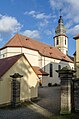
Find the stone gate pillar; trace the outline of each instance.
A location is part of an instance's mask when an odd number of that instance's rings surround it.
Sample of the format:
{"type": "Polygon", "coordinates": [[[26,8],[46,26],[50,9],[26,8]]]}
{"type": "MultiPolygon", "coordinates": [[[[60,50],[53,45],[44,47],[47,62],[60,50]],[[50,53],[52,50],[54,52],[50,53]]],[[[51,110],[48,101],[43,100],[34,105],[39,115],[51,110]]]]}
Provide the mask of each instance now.
{"type": "Polygon", "coordinates": [[[67,67],[65,67],[60,70],[55,71],[58,72],[60,74],[61,86],[61,107],[60,114],[66,114],[71,113],[73,107],[72,103],[73,105],[72,92],[72,81],[73,75],[75,71],[67,69],[69,68],[67,67]]]}
{"type": "Polygon", "coordinates": [[[12,75],[9,76],[12,77],[12,86],[11,84],[12,88],[11,95],[12,96],[11,105],[12,107],[16,107],[16,106],[20,105],[20,81],[17,79],[23,77],[23,75],[18,74],[20,73],[15,73],[12,75]]]}
{"type": "Polygon", "coordinates": [[[78,78],[74,80],[73,79],[74,87],[74,107],[75,111],[79,111],[79,78],[78,78]]]}

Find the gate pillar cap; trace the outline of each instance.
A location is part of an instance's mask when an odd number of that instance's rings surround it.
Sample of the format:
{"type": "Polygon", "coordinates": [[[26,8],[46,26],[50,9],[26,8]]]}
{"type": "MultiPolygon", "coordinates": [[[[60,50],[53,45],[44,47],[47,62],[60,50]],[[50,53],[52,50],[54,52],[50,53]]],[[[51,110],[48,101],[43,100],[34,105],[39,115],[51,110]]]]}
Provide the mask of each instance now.
{"type": "Polygon", "coordinates": [[[63,69],[57,70],[56,71],[57,73],[64,74],[72,74],[76,72],[77,71],[73,70],[66,66],[66,67],[61,68],[63,69]]]}
{"type": "Polygon", "coordinates": [[[14,73],[13,75],[10,75],[10,77],[15,78],[20,78],[24,76],[18,73],[14,73]]]}

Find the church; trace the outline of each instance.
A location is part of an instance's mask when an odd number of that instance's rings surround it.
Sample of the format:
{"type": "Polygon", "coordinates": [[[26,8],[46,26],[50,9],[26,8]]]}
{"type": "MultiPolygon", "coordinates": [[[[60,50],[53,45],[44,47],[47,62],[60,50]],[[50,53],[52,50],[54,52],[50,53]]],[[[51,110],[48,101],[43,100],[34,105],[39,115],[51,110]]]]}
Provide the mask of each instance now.
{"type": "MultiPolygon", "coordinates": [[[[62,16],[60,14],[60,17],[58,21],[58,25],[55,30],[54,42],[54,46],[49,45],[38,41],[28,37],[29,36],[24,36],[20,34],[16,34],[1,48],[0,49],[0,59],[2,59],[18,55],[19,54],[24,54],[24,55],[27,59],[31,65],[33,69],[38,76],[39,77],[39,81],[40,85],[44,86],[48,86],[49,84],[53,85],[56,84],[60,84],[60,77],[56,71],[56,70],[60,70],[62,68],[66,66],[70,68],[70,69],[74,69],[74,63],[71,57],[68,56],[68,37],[66,35],[66,29],[63,22],[62,16]]],[[[32,78],[34,78],[33,76],[32,78]]]]}

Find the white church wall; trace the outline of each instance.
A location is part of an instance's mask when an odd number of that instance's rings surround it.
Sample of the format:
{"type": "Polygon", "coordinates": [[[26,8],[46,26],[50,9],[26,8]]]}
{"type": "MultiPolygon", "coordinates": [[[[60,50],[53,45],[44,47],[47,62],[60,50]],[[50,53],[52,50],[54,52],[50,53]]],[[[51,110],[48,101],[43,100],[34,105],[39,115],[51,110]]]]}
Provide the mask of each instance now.
{"type": "Polygon", "coordinates": [[[6,57],[7,55],[7,48],[6,48],[0,51],[0,59],[6,57]]]}
{"type": "Polygon", "coordinates": [[[58,67],[60,64],[61,68],[68,66],[67,67],[71,68],[69,69],[74,69],[74,64],[72,63],[61,61],[56,59],[45,57],[42,56],[42,67],[41,68],[46,72],[49,74],[48,76],[44,76],[42,77],[43,83],[43,84],[41,85],[46,86],[49,84],[47,83],[52,83],[52,85],[56,83],[56,84],[60,84],[60,79],[57,72],[55,71],[58,70],[58,67]],[[52,64],[52,77],[50,77],[50,69],[50,64],[52,64]]]}
{"type": "Polygon", "coordinates": [[[29,49],[23,48],[22,50],[22,54],[23,52],[27,58],[32,65],[33,66],[38,66],[38,55],[39,55],[37,51],[29,49]]]}
{"type": "Polygon", "coordinates": [[[38,65],[41,69],[42,67],[42,57],[38,52],[38,65]]]}
{"type": "Polygon", "coordinates": [[[7,48],[6,48],[2,50],[1,49],[1,53],[0,58],[3,58],[13,56],[19,54],[24,53],[27,58],[32,65],[33,66],[38,66],[38,52],[33,50],[24,48],[14,47],[11,48],[11,47],[7,48]]]}
{"type": "Polygon", "coordinates": [[[21,48],[18,48],[14,47],[16,48],[11,47],[13,48],[9,47],[8,48],[2,49],[1,52],[0,58],[3,58],[13,56],[19,54],[21,54],[21,48]]]}
{"type": "Polygon", "coordinates": [[[52,82],[51,78],[50,80],[48,76],[43,76],[42,79],[42,86],[48,86],[49,83],[53,83],[52,82]]]}

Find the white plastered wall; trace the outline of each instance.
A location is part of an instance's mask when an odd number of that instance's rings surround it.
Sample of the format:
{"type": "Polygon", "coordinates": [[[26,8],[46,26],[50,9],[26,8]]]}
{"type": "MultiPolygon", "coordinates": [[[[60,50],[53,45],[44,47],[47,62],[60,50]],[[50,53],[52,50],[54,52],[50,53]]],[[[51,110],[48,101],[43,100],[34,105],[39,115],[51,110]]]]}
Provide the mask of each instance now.
{"type": "Polygon", "coordinates": [[[53,75],[51,78],[50,75],[46,76],[43,76],[42,79],[43,84],[41,85],[46,86],[49,84],[47,83],[52,83],[52,85],[56,83],[56,84],[60,84],[60,78],[58,77],[58,73],[55,71],[58,70],[58,65],[61,65],[61,68],[68,66],[70,69],[74,69],[74,63],[65,62],[60,60],[50,58],[46,57],[42,57],[42,67],[41,68],[46,72],[49,74],[50,74],[50,64],[51,62],[53,66],[52,71],[53,75]]]}
{"type": "Polygon", "coordinates": [[[33,66],[38,66],[38,52],[37,51],[25,48],[17,47],[9,47],[7,48],[6,48],[2,50],[1,49],[0,59],[3,58],[13,56],[19,54],[24,53],[27,58],[32,65],[33,66]]]}

